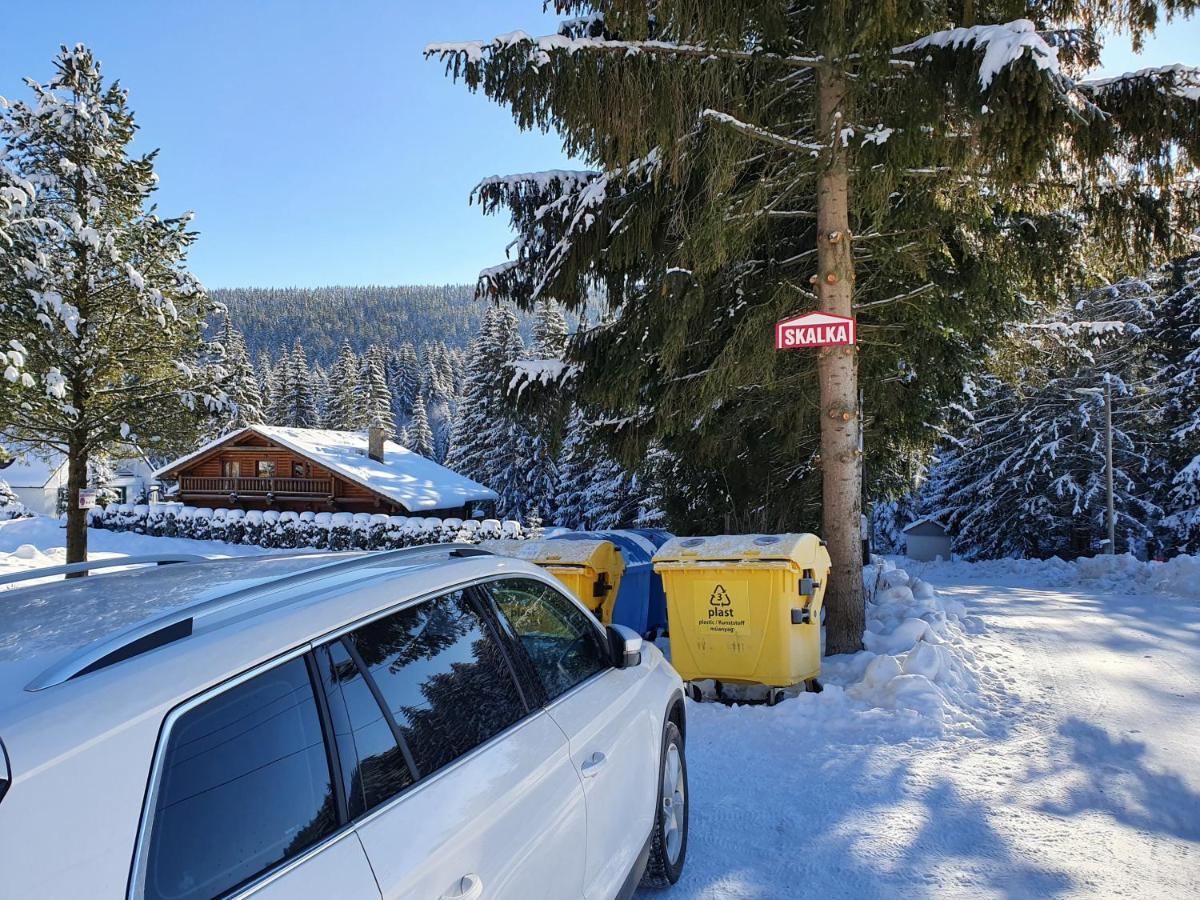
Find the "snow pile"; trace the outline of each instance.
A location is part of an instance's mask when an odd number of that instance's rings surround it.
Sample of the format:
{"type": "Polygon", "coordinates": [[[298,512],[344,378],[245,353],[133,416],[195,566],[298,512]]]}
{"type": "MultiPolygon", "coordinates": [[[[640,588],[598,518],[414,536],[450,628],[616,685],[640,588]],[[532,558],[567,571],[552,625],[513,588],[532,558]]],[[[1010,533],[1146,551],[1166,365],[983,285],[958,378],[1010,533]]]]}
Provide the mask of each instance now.
{"type": "Polygon", "coordinates": [[[1081,558],[1070,562],[1054,557],[1045,560],[1027,559],[1001,559],[970,562],[963,561],[926,563],[905,560],[904,564],[915,571],[942,579],[983,580],[995,583],[1008,582],[1031,586],[1062,588],[1077,587],[1118,593],[1175,597],[1200,598],[1200,556],[1180,555],[1164,562],[1140,560],[1128,553],[1081,558]]]}
{"type": "Polygon", "coordinates": [[[966,612],[960,603],[940,597],[930,584],[885,561],[865,570],[864,581],[869,594],[864,652],[825,659],[822,677],[824,692],[799,698],[804,704],[828,707],[823,712],[851,721],[876,719],[884,710],[896,719],[894,724],[915,734],[942,735],[949,733],[974,734],[984,733],[987,704],[975,671],[977,659],[968,645],[966,612]]]}
{"type": "Polygon", "coordinates": [[[978,621],[968,617],[960,603],[940,597],[930,584],[884,561],[866,569],[863,577],[868,592],[866,650],[823,659],[820,693],[803,693],[774,707],[759,705],[726,706],[710,702],[690,705],[689,718],[725,729],[767,729],[770,741],[793,745],[810,744],[842,747],[898,742],[913,739],[974,738],[993,733],[992,711],[1001,703],[996,680],[980,678],[983,666],[969,645],[968,628],[975,631],[978,621]]]}

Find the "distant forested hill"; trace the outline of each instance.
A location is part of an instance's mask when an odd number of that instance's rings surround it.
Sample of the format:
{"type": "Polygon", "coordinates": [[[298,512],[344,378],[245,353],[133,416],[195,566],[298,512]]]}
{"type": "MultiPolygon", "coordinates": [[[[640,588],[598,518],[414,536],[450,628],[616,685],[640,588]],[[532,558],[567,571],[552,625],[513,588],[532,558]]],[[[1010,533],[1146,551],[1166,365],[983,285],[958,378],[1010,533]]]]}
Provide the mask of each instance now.
{"type": "Polygon", "coordinates": [[[395,348],[407,340],[418,347],[429,341],[441,341],[452,347],[464,347],[478,329],[486,304],[473,298],[472,285],[415,285],[411,286],[369,286],[351,287],[220,289],[210,292],[214,299],[226,305],[235,326],[243,333],[252,359],[265,350],[273,355],[299,338],[313,363],[329,366],[346,338],[358,354],[372,344],[395,348]]]}

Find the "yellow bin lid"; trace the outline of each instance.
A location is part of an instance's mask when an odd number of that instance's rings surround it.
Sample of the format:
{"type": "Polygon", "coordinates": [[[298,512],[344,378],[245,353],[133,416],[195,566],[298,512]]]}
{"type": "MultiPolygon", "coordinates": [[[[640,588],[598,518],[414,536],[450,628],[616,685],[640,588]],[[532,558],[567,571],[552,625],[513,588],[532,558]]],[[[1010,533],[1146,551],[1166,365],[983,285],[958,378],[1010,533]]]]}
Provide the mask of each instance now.
{"type": "Polygon", "coordinates": [[[653,557],[654,564],[685,564],[699,562],[722,562],[752,564],[760,562],[790,562],[798,569],[828,569],[830,562],[828,552],[817,535],[809,533],[787,533],[783,534],[755,534],[673,538],[661,547],[653,557]]]}
{"type": "Polygon", "coordinates": [[[612,542],[600,539],[592,540],[492,540],[480,542],[479,547],[497,554],[525,560],[546,567],[589,567],[596,571],[621,572],[624,566],[619,550],[612,542]]]}

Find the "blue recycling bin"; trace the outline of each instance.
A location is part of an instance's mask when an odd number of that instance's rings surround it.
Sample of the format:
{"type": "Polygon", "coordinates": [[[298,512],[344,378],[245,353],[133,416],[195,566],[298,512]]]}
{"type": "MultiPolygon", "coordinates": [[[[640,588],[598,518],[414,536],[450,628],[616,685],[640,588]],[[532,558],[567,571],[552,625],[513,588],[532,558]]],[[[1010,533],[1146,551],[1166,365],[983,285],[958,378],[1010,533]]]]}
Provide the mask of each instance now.
{"type": "Polygon", "coordinates": [[[625,566],[614,607],[612,622],[625,625],[644,635],[666,630],[666,600],[661,576],[653,571],[652,558],[657,550],[673,536],[662,529],[621,529],[615,530],[564,533],[552,536],[551,540],[606,540],[612,542],[621,552],[625,566]]]}

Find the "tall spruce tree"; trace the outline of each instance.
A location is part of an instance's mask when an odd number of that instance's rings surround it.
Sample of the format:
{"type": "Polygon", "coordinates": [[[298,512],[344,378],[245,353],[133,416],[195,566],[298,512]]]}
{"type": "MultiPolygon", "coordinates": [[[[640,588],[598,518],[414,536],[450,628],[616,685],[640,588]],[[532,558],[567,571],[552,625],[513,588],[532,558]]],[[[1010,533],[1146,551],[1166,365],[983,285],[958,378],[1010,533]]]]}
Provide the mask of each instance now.
{"type": "Polygon", "coordinates": [[[367,406],[363,403],[361,379],[362,363],[347,339],[342,345],[331,372],[328,402],[323,423],[324,428],[345,431],[359,431],[369,424],[367,406]]]}
{"type": "Polygon", "coordinates": [[[228,373],[225,389],[232,404],[231,411],[220,433],[227,433],[251,425],[264,422],[262,391],[242,334],[234,327],[230,318],[226,315],[223,322],[221,341],[225,355],[225,367],[228,373]]]}
{"type": "Polygon", "coordinates": [[[276,375],[276,368],[272,361],[269,353],[264,350],[259,354],[256,368],[258,377],[261,400],[261,407],[264,423],[271,424],[277,424],[274,414],[276,407],[278,392],[278,385],[276,375]]]}
{"type": "Polygon", "coordinates": [[[1161,367],[1159,382],[1163,395],[1163,422],[1167,461],[1171,476],[1163,501],[1167,514],[1165,524],[1171,529],[1174,546],[1167,549],[1188,553],[1200,553],[1200,253],[1174,262],[1165,269],[1157,283],[1164,296],[1159,306],[1155,334],[1156,361],[1161,367]]]}
{"type": "Polygon", "coordinates": [[[520,514],[524,509],[522,469],[528,461],[522,454],[522,431],[507,397],[507,387],[512,375],[511,365],[520,355],[522,344],[517,320],[511,310],[491,305],[486,312],[478,336],[469,345],[465,389],[461,399],[446,465],[495,490],[500,496],[498,512],[520,514]]]}
{"type": "Polygon", "coordinates": [[[270,424],[286,426],[292,424],[289,400],[293,392],[294,371],[292,367],[290,350],[284,348],[270,370],[271,378],[270,403],[268,407],[268,420],[270,424]]]}
{"type": "Polygon", "coordinates": [[[377,345],[372,345],[364,356],[360,378],[367,421],[380,423],[385,429],[389,439],[396,435],[396,425],[392,409],[392,399],[386,376],[386,363],[383,349],[377,345]]]}
{"type": "Polygon", "coordinates": [[[76,499],[87,483],[89,459],[106,454],[121,442],[136,442],[151,454],[166,455],[194,441],[200,429],[227,406],[217,352],[203,338],[207,316],[216,310],[186,266],[186,254],[196,235],[188,229],[190,215],[163,220],[147,202],[157,187],[153,153],[132,157],[128,150],[137,128],[126,94],[116,83],[104,84],[99,63],[85,46],[62,47],[49,83],[26,82],[35,98],[0,106],[1,194],[10,211],[1,244],[5,253],[0,269],[0,341],[17,341],[31,383],[5,379],[22,390],[3,409],[2,430],[9,439],[40,450],[63,453],[67,461],[67,562],[87,559],[87,514],[76,499]],[[10,210],[18,199],[22,212],[15,222],[10,210]]]}
{"type": "Polygon", "coordinates": [[[434,436],[427,416],[423,397],[419,393],[414,404],[411,422],[407,429],[408,448],[419,455],[432,459],[434,455],[434,436]]]}
{"type": "Polygon", "coordinates": [[[317,428],[320,422],[312,376],[306,352],[298,336],[294,342],[291,352],[286,358],[286,379],[281,386],[283,397],[283,424],[299,428],[317,428]]]}
{"type": "Polygon", "coordinates": [[[396,422],[406,421],[412,414],[412,407],[420,387],[420,369],[416,350],[411,342],[405,341],[394,353],[390,385],[396,410],[396,422]]]}
{"type": "Polygon", "coordinates": [[[1000,322],[1022,315],[1026,295],[1051,295],[1074,264],[1083,238],[1104,235],[1110,255],[1163,251],[1195,215],[1196,197],[1184,188],[1200,148],[1197,71],[1180,67],[1091,82],[1074,77],[1097,61],[1101,33],[1124,29],[1140,40],[1160,19],[1195,10],[1195,0],[1036,2],[788,2],[716,3],[704,0],[556,0],[556,11],[576,14],[554,35],[536,39],[518,31],[487,41],[432,45],[425,52],[446,59],[450,74],[510,107],[519,126],[557,129],[568,152],[595,165],[594,171],[489,179],[478,188],[485,211],[507,207],[518,231],[515,260],[482,273],[480,292],[530,306],[546,295],[577,309],[600,291],[620,319],[575,349],[583,397],[624,425],[612,437],[635,460],[653,439],[707,477],[739,489],[746,511],[765,524],[792,519],[814,506],[808,487],[819,475],[822,530],[834,563],[826,596],[830,653],[862,647],[860,357],[854,348],[779,355],[771,347],[772,323],[803,308],[859,318],[872,471],[888,476],[905,445],[920,441],[1000,322]]]}

